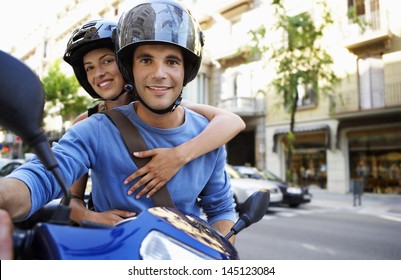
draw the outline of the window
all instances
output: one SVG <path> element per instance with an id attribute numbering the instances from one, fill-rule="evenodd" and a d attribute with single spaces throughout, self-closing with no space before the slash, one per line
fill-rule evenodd
<path id="1" fill-rule="evenodd" d="M 307 107 L 309 107 L 317 104 L 317 83 L 306 83 L 306 84 L 301 81 L 301 79 L 298 79 L 298 84 L 296 89 L 298 94 L 298 100 L 296 104 L 298 108 Z M 285 105 L 286 109 L 290 109 L 290 105 L 294 103 L 295 93 L 291 94 L 287 93 L 285 95 Z"/>
<path id="2" fill-rule="evenodd" d="M 47 58 L 47 54 L 48 42 L 47 40 L 44 41 L 43 52 L 43 58 Z"/>
<path id="3" fill-rule="evenodd" d="M 316 102 L 316 92 L 311 84 L 299 84 L 297 88 L 298 92 L 298 97 L 299 97 L 297 105 L 298 107 L 309 106 L 314 105 Z"/>
<path id="4" fill-rule="evenodd" d="M 381 56 L 374 56 L 358 59 L 359 79 L 359 93 L 360 109 L 368 109 L 384 107 L 385 106 L 384 97 L 384 63 Z"/>
<path id="5" fill-rule="evenodd" d="M 351 10 L 355 11 L 354 17 L 355 16 L 360 16 L 365 14 L 365 5 L 364 0 L 348 0 L 348 9 Z"/>
<path id="6" fill-rule="evenodd" d="M 233 96 L 235 97 L 239 96 L 239 94 L 238 90 L 241 78 L 240 73 L 236 73 L 234 76 L 233 83 Z"/>
<path id="7" fill-rule="evenodd" d="M 350 23 L 355 23 L 359 25 L 364 31 L 368 28 L 374 30 L 379 30 L 381 25 L 380 20 L 380 0 L 348 0 L 348 18 L 350 19 Z"/>

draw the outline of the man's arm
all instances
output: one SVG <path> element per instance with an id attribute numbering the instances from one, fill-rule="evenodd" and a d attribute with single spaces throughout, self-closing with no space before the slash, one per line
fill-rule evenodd
<path id="1" fill-rule="evenodd" d="M 31 204 L 30 193 L 28 186 L 20 180 L 12 178 L 2 178 L 0 181 L 0 209 L 4 209 L 9 213 L 13 220 L 23 219 L 29 212 L 31 208 Z"/>
<path id="2" fill-rule="evenodd" d="M 13 240 L 12 235 L 13 225 L 10 217 L 6 211 L 1 209 L 0 210 L 0 260 L 12 260 L 13 258 Z"/>
<path id="3" fill-rule="evenodd" d="M 234 224 L 232 221 L 226 220 L 220 220 L 213 223 L 212 226 L 216 229 L 224 236 L 226 236 L 230 231 Z M 228 240 L 232 243 L 230 244 L 234 244 L 235 240 L 235 236 L 234 235 Z"/>

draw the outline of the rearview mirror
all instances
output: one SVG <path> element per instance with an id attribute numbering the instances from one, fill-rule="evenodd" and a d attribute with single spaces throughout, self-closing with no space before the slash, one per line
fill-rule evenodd
<path id="1" fill-rule="evenodd" d="M 239 232 L 252 224 L 257 222 L 263 218 L 267 211 L 270 200 L 270 193 L 267 189 L 263 189 L 254 193 L 247 199 L 243 205 L 241 210 L 239 219 L 232 228 L 230 232 L 224 238 L 229 239 L 233 235 L 238 234 Z"/>
<path id="2" fill-rule="evenodd" d="M 63 177 L 59 171 L 58 164 L 51 150 L 45 134 L 41 127 L 41 120 L 42 122 L 45 95 L 42 84 L 37 75 L 21 61 L 14 57 L 0 50 L 0 102 L 1 106 L 0 115 L 0 125 L 20 136 L 26 143 L 34 149 L 36 154 L 47 169 L 51 171 L 62 188 L 65 195 L 64 205 L 69 205 L 69 191 Z M 56 216 L 61 217 L 62 223 L 69 222 L 69 210 L 62 210 Z"/>

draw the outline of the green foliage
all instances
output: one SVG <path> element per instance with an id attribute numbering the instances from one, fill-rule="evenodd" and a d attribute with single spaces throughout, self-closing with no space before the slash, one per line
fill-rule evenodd
<path id="1" fill-rule="evenodd" d="M 254 57 L 258 55 L 265 58 L 267 62 L 275 65 L 276 70 L 276 74 L 271 83 L 282 98 L 282 101 L 291 116 L 290 123 L 290 131 L 287 136 L 287 142 L 289 146 L 287 149 L 287 166 L 290 166 L 292 150 L 295 139 L 294 131 L 295 119 L 295 115 L 299 98 L 298 88 L 301 84 L 310 86 L 317 96 L 321 95 L 327 97 L 334 93 L 334 87 L 340 81 L 332 69 L 333 59 L 321 44 L 324 29 L 333 22 L 331 15 L 327 7 L 326 3 L 322 2 L 317 3 L 324 9 L 321 15 L 321 24 L 317 25 L 310 13 L 306 12 L 301 13 L 295 16 L 289 16 L 283 5 L 283 1 L 277 0 L 273 0 L 272 3 L 277 21 L 270 31 L 271 33 L 279 31 L 283 33 L 285 39 L 280 45 L 266 45 L 265 37 L 270 33 L 266 26 L 262 26 L 249 32 L 252 38 L 250 45 L 245 49 L 249 51 L 248 57 Z"/>
<path id="2" fill-rule="evenodd" d="M 322 16 L 323 22 L 320 26 L 316 26 L 309 13 L 305 12 L 293 17 L 288 16 L 282 4 L 278 3 L 275 8 L 275 13 L 278 20 L 275 28 L 284 32 L 287 36 L 287 43 L 278 48 L 272 48 L 272 52 L 271 59 L 277 63 L 277 77 L 274 79 L 273 84 L 279 93 L 283 94 L 284 100 L 289 107 L 290 111 L 297 107 L 294 103 L 298 98 L 297 86 L 301 84 L 312 85 L 314 89 L 318 94 L 327 95 L 333 92 L 333 85 L 337 83 L 338 79 L 331 67 L 333 63 L 333 59 L 320 44 L 323 32 L 327 25 L 332 23 L 332 19 L 325 4 L 321 3 L 325 8 Z"/>
<path id="3" fill-rule="evenodd" d="M 78 95 L 78 90 L 80 86 L 78 82 L 74 76 L 68 77 L 60 71 L 60 61 L 56 61 L 50 68 L 47 76 L 43 78 L 43 83 L 46 94 L 47 107 L 52 107 L 56 106 L 60 108 L 60 115 L 62 116 L 63 122 L 74 119 L 78 115 L 87 110 L 90 103 L 90 99 L 86 96 Z"/>
<path id="4" fill-rule="evenodd" d="M 265 60 L 276 65 L 276 75 L 272 83 L 279 94 L 283 95 L 283 100 L 290 108 L 295 108 L 297 104 L 292 104 L 295 100 L 297 96 L 297 87 L 301 84 L 312 85 L 316 92 L 326 96 L 333 93 L 334 86 L 339 80 L 331 67 L 333 63 L 333 59 L 320 44 L 324 29 L 333 22 L 331 15 L 324 2 L 318 3 L 323 6 L 322 24 L 317 26 L 309 13 L 305 12 L 295 16 L 288 16 L 281 0 L 273 0 L 272 4 L 275 8 L 276 24 L 272 29 L 279 30 L 285 34 L 286 41 L 279 46 L 267 46 L 264 40 L 268 33 L 267 27 L 263 25 L 248 32 L 251 36 L 251 42 L 246 49 L 250 53 L 250 57 L 254 57 L 256 54 L 271 53 Z"/>

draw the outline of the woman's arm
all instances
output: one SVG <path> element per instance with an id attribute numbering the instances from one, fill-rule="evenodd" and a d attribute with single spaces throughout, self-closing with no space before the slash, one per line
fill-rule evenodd
<path id="1" fill-rule="evenodd" d="M 186 161 L 183 165 L 200 156 L 218 148 L 228 142 L 240 132 L 245 129 L 245 123 L 238 115 L 209 105 L 199 104 L 186 101 L 182 105 L 206 117 L 210 122 L 207 126 L 204 131 L 192 139 L 178 146 L 187 157 Z"/>
<path id="2" fill-rule="evenodd" d="M 113 225 L 123 219 L 135 216 L 135 213 L 127 211 L 115 209 L 110 210 L 103 212 L 97 212 L 90 210 L 86 208 L 86 204 L 84 200 L 84 196 L 87 182 L 88 178 L 88 174 L 86 174 L 83 176 L 74 183 L 70 189 L 70 206 L 71 208 L 70 219 L 78 224 L 82 221 L 89 221 L 109 225 Z"/>
<path id="3" fill-rule="evenodd" d="M 128 195 L 130 195 L 142 185 L 146 185 L 137 195 L 138 198 L 147 193 L 147 196 L 151 196 L 166 184 L 178 171 L 181 167 L 192 160 L 217 148 L 223 145 L 229 141 L 241 131 L 245 128 L 245 124 L 241 118 L 237 115 L 212 106 L 185 102 L 183 105 L 188 108 L 199 113 L 208 118 L 210 122 L 204 130 L 204 131 L 192 139 L 174 148 L 162 148 L 139 152 L 134 154 L 136 157 L 153 157 L 148 164 L 136 171 L 126 179 L 124 183 L 128 184 L 137 178 L 143 177 L 128 190 Z"/>
<path id="4" fill-rule="evenodd" d="M 72 185 L 70 189 L 70 206 L 71 208 L 70 219 L 79 225 L 83 221 L 88 221 L 110 225 L 113 225 L 118 222 L 124 218 L 135 216 L 135 213 L 130 212 L 116 209 L 107 211 L 101 213 L 97 212 L 87 209 L 84 199 L 88 178 L 88 174 L 85 174 Z M 72 124 L 75 124 L 88 117 L 88 112 L 84 112 L 77 117 Z"/>

